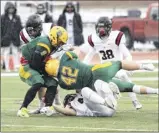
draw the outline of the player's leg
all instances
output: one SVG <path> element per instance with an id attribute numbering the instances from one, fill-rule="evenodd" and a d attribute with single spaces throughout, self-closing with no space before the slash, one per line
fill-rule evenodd
<path id="1" fill-rule="evenodd" d="M 151 64 L 140 64 L 133 61 L 130 61 L 124 60 L 122 61 L 121 62 L 121 69 L 128 70 L 128 71 L 135 70 L 146 70 L 153 71 L 155 69 L 154 65 L 150 63 Z"/>
<path id="2" fill-rule="evenodd" d="M 129 97 L 130 97 L 135 108 L 138 109 L 142 108 L 142 106 L 138 100 L 136 94 L 133 92 L 128 92 Z M 127 76 L 127 72 L 124 70 L 120 70 L 120 72 L 119 70 L 115 76 L 116 77 L 123 81 L 132 82 L 128 75 Z"/>
<path id="3" fill-rule="evenodd" d="M 4 63 L 5 65 L 4 60 L 4 47 L 1 47 L 1 68 L 4 69 Z"/>
<path id="4" fill-rule="evenodd" d="M 40 88 L 44 87 L 44 81 L 41 75 L 36 71 L 30 68 L 29 65 L 25 65 L 27 66 L 20 66 L 19 73 L 21 80 L 25 82 L 26 83 L 32 87 L 27 91 L 27 92 L 25 96 L 22 104 L 17 114 L 17 116 L 24 117 L 29 117 L 29 116 L 28 112 L 29 113 L 27 109 L 28 106 L 32 101 L 35 97 L 37 92 L 41 89 Z"/>
<path id="5" fill-rule="evenodd" d="M 111 117 L 115 114 L 116 110 L 108 107 L 108 106 L 98 104 L 94 104 L 94 103 L 86 99 L 84 100 L 86 105 L 93 114 L 93 116 L 96 116 L 101 117 L 99 116 L 103 117 L 101 116 L 110 117 Z"/>
<path id="6" fill-rule="evenodd" d="M 18 68 L 20 63 L 19 55 L 18 51 L 19 53 L 18 48 L 19 47 L 17 47 L 12 44 L 12 48 L 11 46 L 12 50 L 12 52 L 14 65 L 14 71 L 17 71 Z"/>
<path id="7" fill-rule="evenodd" d="M 41 88 L 38 92 L 39 106 L 39 108 L 41 108 L 45 106 L 44 99 L 45 101 L 45 96 L 47 88 L 46 87 L 42 87 L 44 88 Z"/>
<path id="8" fill-rule="evenodd" d="M 117 105 L 117 102 L 113 95 L 112 91 L 111 91 L 106 83 L 106 85 L 102 82 L 104 81 L 99 80 L 98 79 L 96 83 L 95 81 L 95 86 L 97 93 L 94 91 L 90 90 L 90 88 L 86 87 L 85 87 L 81 90 L 82 96 L 93 102 L 98 104 L 102 104 L 102 105 L 104 104 L 111 108 L 116 109 Z M 101 88 L 103 89 L 100 89 Z"/>
<path id="9" fill-rule="evenodd" d="M 46 87 L 42 87 L 38 92 L 39 106 L 36 110 L 30 111 L 30 114 L 39 114 L 41 109 L 44 107 L 45 107 L 45 96 L 47 88 Z"/>
<path id="10" fill-rule="evenodd" d="M 52 105 L 54 101 L 57 90 L 58 83 L 57 80 L 56 80 L 53 78 L 49 76 L 44 76 L 43 78 L 45 82 L 45 87 L 46 85 L 47 89 L 45 96 L 45 107 L 44 107 L 39 111 L 42 113 L 47 114 L 45 115 L 50 116 L 55 113 L 55 111 Z"/>
<path id="11" fill-rule="evenodd" d="M 119 79 L 114 78 L 111 80 L 110 81 L 115 83 L 118 87 L 121 93 L 122 92 L 134 92 L 138 94 L 158 94 L 158 89 L 156 89 L 149 87 L 137 85 L 133 83 L 128 82 L 119 80 Z"/>
<path id="12" fill-rule="evenodd" d="M 60 90 L 58 86 L 57 90 L 53 104 L 60 105 L 61 105 L 60 92 Z"/>
<path id="13" fill-rule="evenodd" d="M 100 96 L 95 92 L 90 89 L 91 88 L 86 87 L 82 89 L 81 92 L 82 95 L 85 103 L 90 110 L 92 111 L 94 117 L 95 116 L 106 116 L 110 117 L 111 116 L 115 113 L 115 109 L 110 108 L 109 105 L 108 106 L 106 102 L 105 102 L 106 100 Z M 109 103 L 111 102 L 109 99 Z"/>
<path id="14" fill-rule="evenodd" d="M 117 100 L 120 96 L 120 92 L 116 84 L 115 84 L 111 82 L 108 84 L 108 83 L 101 80 L 96 80 L 94 84 L 95 89 L 99 95 L 105 99 L 109 99 L 107 100 L 111 99 L 112 103 L 112 105 L 114 108 L 115 110 L 117 107 L 117 103 L 116 98 Z"/>
<path id="15" fill-rule="evenodd" d="M 5 69 L 8 73 L 10 70 L 9 66 L 10 52 L 10 47 L 8 46 L 9 47 L 5 47 L 4 50 L 4 61 L 5 65 Z"/>

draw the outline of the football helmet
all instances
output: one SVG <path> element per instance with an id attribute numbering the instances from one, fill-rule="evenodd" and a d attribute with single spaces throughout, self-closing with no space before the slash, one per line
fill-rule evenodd
<path id="1" fill-rule="evenodd" d="M 109 37 L 112 27 L 112 23 L 111 19 L 110 19 L 107 17 L 100 17 L 97 22 L 95 26 L 95 28 L 97 35 L 101 38 Z"/>
<path id="2" fill-rule="evenodd" d="M 48 74 L 48 75 L 56 77 L 58 73 L 59 65 L 59 60 L 55 59 L 50 59 L 46 62 L 45 66 L 45 70 Z"/>
<path id="3" fill-rule="evenodd" d="M 63 104 L 65 108 L 66 106 L 67 105 L 72 101 L 75 99 L 76 95 L 77 94 L 67 94 L 64 99 Z"/>
<path id="4" fill-rule="evenodd" d="M 68 37 L 68 33 L 67 32 L 63 27 L 59 26 L 55 26 L 53 27 L 52 27 L 50 31 L 49 36 L 51 42 L 54 47 L 59 47 L 65 44 L 66 42 L 67 44 Z"/>
<path id="5" fill-rule="evenodd" d="M 42 29 L 42 21 L 39 15 L 35 14 L 30 16 L 29 17 L 27 21 L 25 26 L 26 28 L 26 30 L 31 38 L 35 38 L 41 35 Z"/>

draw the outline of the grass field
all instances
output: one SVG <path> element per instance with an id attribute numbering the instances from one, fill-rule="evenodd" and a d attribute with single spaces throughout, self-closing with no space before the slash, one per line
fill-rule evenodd
<path id="1" fill-rule="evenodd" d="M 19 108 L 25 94 L 28 88 L 28 86 L 24 83 L 17 77 L 1 77 L 1 127 L 2 131 L 158 131 L 158 97 L 155 95 L 137 95 L 139 99 L 143 106 L 141 110 L 136 111 L 131 103 L 131 101 L 128 97 L 127 93 L 122 93 L 122 97 L 118 103 L 118 108 L 117 112 L 113 117 L 109 118 L 103 117 L 99 118 L 95 117 L 72 117 L 57 115 L 51 117 L 47 117 L 42 115 L 33 115 L 29 118 L 20 118 L 16 116 L 17 111 Z M 136 81 L 137 84 L 144 85 L 156 88 L 158 88 L 158 80 L 154 81 Z M 158 76 L 157 72 L 139 73 L 134 74 L 133 78 L 138 77 L 156 77 Z M 28 108 L 31 109 L 35 109 L 38 104 L 37 97 Z M 64 95 L 73 91 L 67 91 L 61 89 L 60 94 L 63 100 Z"/>

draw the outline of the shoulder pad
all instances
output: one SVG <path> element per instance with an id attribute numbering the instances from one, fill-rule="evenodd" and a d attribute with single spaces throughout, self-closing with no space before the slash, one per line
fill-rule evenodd
<path id="1" fill-rule="evenodd" d="M 90 46 L 94 47 L 94 44 L 92 40 L 92 35 L 89 35 L 88 38 L 88 42 L 90 45 Z"/>
<path id="2" fill-rule="evenodd" d="M 123 35 L 123 32 L 120 31 L 117 36 L 115 42 L 115 44 L 119 46 L 121 39 Z"/>
<path id="3" fill-rule="evenodd" d="M 19 34 L 20 38 L 20 39 L 23 43 L 27 43 L 31 41 L 32 40 L 28 34 L 25 28 L 23 28 L 20 32 Z"/>

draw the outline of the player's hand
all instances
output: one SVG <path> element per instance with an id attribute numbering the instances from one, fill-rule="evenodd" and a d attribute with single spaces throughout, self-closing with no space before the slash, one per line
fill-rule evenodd
<path id="1" fill-rule="evenodd" d="M 155 70 L 155 66 L 151 63 L 147 64 L 142 64 L 141 69 L 150 71 L 154 71 Z"/>
<path id="2" fill-rule="evenodd" d="M 55 112 L 57 111 L 55 111 L 53 106 L 46 106 L 48 107 L 43 107 L 40 111 L 41 114 L 45 114 L 46 116 L 50 116 L 57 113 Z"/>
<path id="3" fill-rule="evenodd" d="M 64 51 L 73 51 L 74 49 L 73 45 L 71 44 L 65 44 L 67 45 L 63 45 L 63 47 L 62 47 Z"/>

